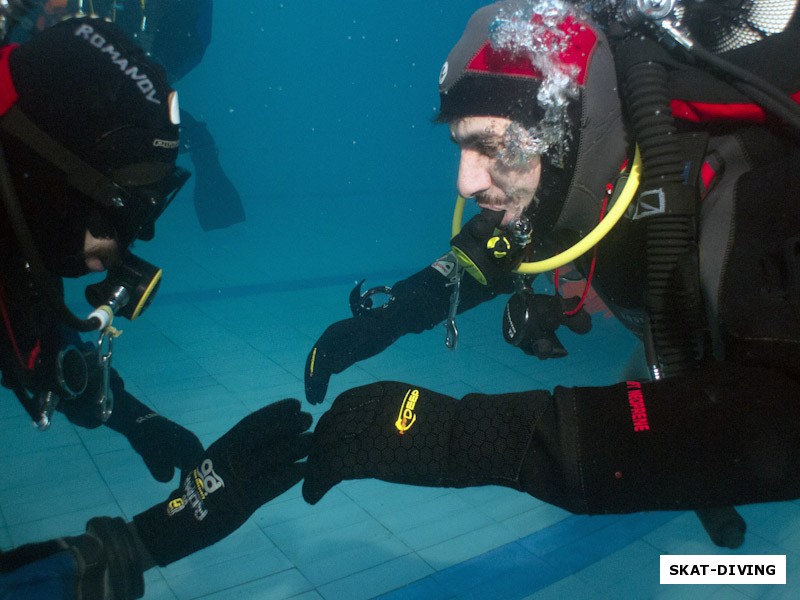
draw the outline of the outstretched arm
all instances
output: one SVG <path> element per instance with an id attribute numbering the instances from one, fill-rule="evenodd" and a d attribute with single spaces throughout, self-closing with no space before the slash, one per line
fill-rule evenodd
<path id="1" fill-rule="evenodd" d="M 800 498 L 800 383 L 772 371 L 723 364 L 710 366 L 686 376 L 654 382 L 630 381 L 607 387 L 570 388 L 499 395 L 471 394 L 460 400 L 403 383 L 381 382 L 344 392 L 319 420 L 302 493 L 308 502 L 317 503 L 331 487 L 343 479 L 372 478 L 415 485 L 458 487 L 503 484 L 576 513 L 622 513 L 649 510 L 678 510 Z"/>
<path id="2" fill-rule="evenodd" d="M 180 486 L 166 500 L 137 515 L 128 524 L 121 518 L 98 517 L 90 520 L 83 535 L 26 545 L 6 553 L 0 552 L 0 597 L 27 598 L 36 597 L 59 598 L 75 597 L 126 600 L 142 597 L 144 590 L 143 572 L 156 565 L 164 566 L 217 542 L 237 529 L 262 505 L 281 494 L 301 480 L 305 465 L 300 461 L 307 455 L 311 442 L 311 434 L 306 432 L 312 420 L 310 415 L 301 411 L 298 400 L 285 400 L 265 407 L 247 416 L 210 446 L 194 467 L 183 472 Z"/>
<path id="3" fill-rule="evenodd" d="M 324 400 L 331 375 L 340 373 L 357 362 L 379 354 L 402 336 L 409 333 L 420 333 L 442 323 L 448 315 L 457 259 L 448 253 L 421 271 L 391 287 L 393 299 L 383 308 L 369 311 L 365 314 L 336 322 L 329 326 L 316 343 L 307 357 L 305 376 L 306 399 L 313 404 L 319 404 Z M 513 289 L 510 277 L 494 287 L 481 285 L 471 277 L 463 277 L 460 295 L 459 312 L 466 311 L 502 293 L 508 293 Z"/>

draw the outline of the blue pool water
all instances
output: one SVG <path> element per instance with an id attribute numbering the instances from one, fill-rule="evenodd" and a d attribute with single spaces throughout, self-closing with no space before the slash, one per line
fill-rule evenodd
<path id="1" fill-rule="evenodd" d="M 202 64 L 179 83 L 182 105 L 208 124 L 219 147 L 221 161 L 242 196 L 248 220 L 222 231 L 202 232 L 193 211 L 191 182 L 160 221 L 154 242 L 138 244 L 137 253 L 165 269 L 164 283 L 154 303 L 116 342 L 114 361 L 134 396 L 193 431 L 208 445 L 250 411 L 285 397 L 302 398 L 305 356 L 326 325 L 348 316 L 347 296 L 355 281 L 365 277 L 368 285 L 389 284 L 424 267 L 447 248 L 458 156 L 445 130 L 430 123 L 437 101 L 436 80 L 445 55 L 480 2 L 463 0 L 382 2 L 373 0 L 267 0 L 260 2 L 216 2 L 213 42 Z M 800 506 L 793 502 L 742 507 L 749 528 L 745 545 L 733 554 L 786 554 L 787 586 L 660 586 L 658 571 L 660 554 L 717 554 L 693 513 L 658 513 L 595 517 L 576 516 L 506 488 L 440 489 L 392 485 L 369 480 L 342 483 L 313 508 L 303 502 L 298 486 L 261 509 L 239 530 L 216 545 L 169 566 L 146 573 L 146 598 L 153 600 L 293 599 L 330 600 L 677 598 L 796 598 L 800 593 Z M 61 417 L 48 432 L 36 433 L 11 395 L 3 391 L 0 414 L 4 442 L 0 447 L 0 548 L 81 531 L 89 518 L 99 515 L 131 517 L 167 496 L 177 483 L 156 483 L 124 439 L 110 431 L 77 429 Z M 561 361 L 535 361 L 504 342 L 499 328 L 504 299 L 497 299 L 461 317 L 459 349 L 445 349 L 443 328 L 403 338 L 387 351 L 333 378 L 325 405 L 305 407 L 317 418 L 343 389 L 383 379 L 405 380 L 458 397 L 476 391 L 489 393 L 616 382 L 636 342 L 619 324 L 598 312 L 589 336 L 561 335 L 571 355 Z M 83 311 L 82 284 L 67 287 L 74 308 Z"/>

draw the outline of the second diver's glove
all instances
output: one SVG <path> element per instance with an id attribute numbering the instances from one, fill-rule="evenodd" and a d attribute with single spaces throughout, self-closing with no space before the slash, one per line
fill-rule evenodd
<path id="1" fill-rule="evenodd" d="M 311 434 L 307 432 L 313 418 L 301 410 L 299 400 L 290 399 L 269 405 L 247 416 L 210 446 L 195 468 L 184 472 L 180 485 L 167 500 L 134 517 L 133 522 L 143 544 L 159 566 L 164 566 L 217 542 L 241 526 L 259 507 L 288 490 L 303 478 L 305 463 L 299 461 L 306 457 L 311 445 Z"/>
<path id="2" fill-rule="evenodd" d="M 133 448 L 142 458 L 154 478 L 161 482 L 168 482 L 173 478 L 175 469 L 182 471 L 193 468 L 204 452 L 202 444 L 194 433 L 149 408 L 125 390 L 123 381 L 116 371 L 112 371 L 111 387 L 114 397 L 114 408 L 109 419 L 105 423 L 109 428 L 125 436 Z"/>
<path id="3" fill-rule="evenodd" d="M 586 334 L 591 330 L 592 324 L 591 317 L 583 307 L 571 314 L 579 304 L 580 297 L 564 298 L 558 295 L 517 292 L 509 300 L 504 311 L 502 323 L 504 339 L 509 343 L 522 349 L 525 353 L 541 359 L 566 357 L 568 353 L 556 335 L 555 330 L 562 325 L 566 325 L 573 333 Z"/>
<path id="4" fill-rule="evenodd" d="M 78 396 L 62 400 L 58 405 L 58 410 L 64 413 L 71 422 L 84 428 L 95 428 L 103 424 L 126 437 L 133 448 L 142 458 L 154 478 L 161 482 L 169 482 L 173 477 L 175 468 L 181 470 L 190 469 L 205 450 L 194 433 L 157 413 L 126 391 L 123 380 L 115 370 L 111 369 L 109 389 L 113 400 L 111 415 L 104 422 L 103 408 L 105 404 L 102 400 L 105 394 L 102 368 L 96 361 L 88 360 L 84 363 L 87 368 L 85 390 Z"/>
<path id="5" fill-rule="evenodd" d="M 451 241 L 452 250 L 461 265 L 472 276 L 483 285 L 492 285 L 518 266 L 522 258 L 522 248 L 508 235 L 497 229 L 506 212 L 484 209 L 467 222 L 462 229 Z"/>

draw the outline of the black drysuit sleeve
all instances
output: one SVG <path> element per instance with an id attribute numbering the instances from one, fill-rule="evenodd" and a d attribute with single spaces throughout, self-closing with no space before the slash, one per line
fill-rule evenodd
<path id="1" fill-rule="evenodd" d="M 623 513 L 649 510 L 681 510 L 800 498 L 800 382 L 773 371 L 716 363 L 685 376 L 653 382 L 629 381 L 606 387 L 563 388 L 497 395 L 470 394 L 460 400 L 400 382 L 378 382 L 342 393 L 318 422 L 303 490 L 305 500 L 315 503 L 334 485 L 344 479 L 371 478 L 416 485 L 463 487 L 493 484 L 511 487 L 578 514 Z"/>
<path id="2" fill-rule="evenodd" d="M 443 261 L 450 259 L 454 265 L 455 258 L 447 255 L 435 263 L 409 277 L 394 284 L 391 289 L 394 300 L 384 309 L 368 313 L 363 318 L 372 319 L 377 326 L 392 334 L 391 343 L 401 336 L 410 333 L 419 333 L 431 329 L 446 319 L 450 309 L 450 298 L 453 290 L 454 280 L 453 274 L 446 276 L 436 267 Z M 491 300 L 499 294 L 510 293 L 512 288 L 511 277 L 505 282 L 495 286 L 482 285 L 471 276 L 462 275 L 458 314 L 467 311 L 486 301 Z"/>

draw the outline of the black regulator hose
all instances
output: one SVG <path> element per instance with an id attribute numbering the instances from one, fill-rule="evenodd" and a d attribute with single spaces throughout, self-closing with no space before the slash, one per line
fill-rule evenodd
<path id="1" fill-rule="evenodd" d="M 626 106 L 635 137 L 642 156 L 643 183 L 640 189 L 640 202 L 661 208 L 643 217 L 647 235 L 646 257 L 647 275 L 646 307 L 650 322 L 650 337 L 655 354 L 648 357 L 654 377 L 674 376 L 699 365 L 697 334 L 703 327 L 702 310 L 698 298 L 698 282 L 692 280 L 696 275 L 693 265 L 697 233 L 695 183 L 686 179 L 686 155 L 672 118 L 665 65 L 647 58 L 647 41 L 630 41 L 622 50 Z"/>
<path id="2" fill-rule="evenodd" d="M 14 188 L 2 144 L 0 144 L 0 194 L 14 232 L 29 265 L 31 274 L 37 287 L 65 324 L 78 331 L 83 332 L 98 330 L 101 326 L 100 320 L 96 316 L 86 320 L 81 319 L 72 313 L 65 305 L 62 298 L 55 292 L 49 274 L 42 261 L 24 217 L 19 201 Z"/>
<path id="3" fill-rule="evenodd" d="M 642 156 L 643 170 L 643 189 L 648 189 L 666 184 L 682 183 L 682 163 L 681 148 L 675 137 L 676 130 L 671 115 L 666 79 L 667 75 L 665 67 L 659 63 L 648 61 L 634 64 L 625 69 L 626 104 Z"/>

